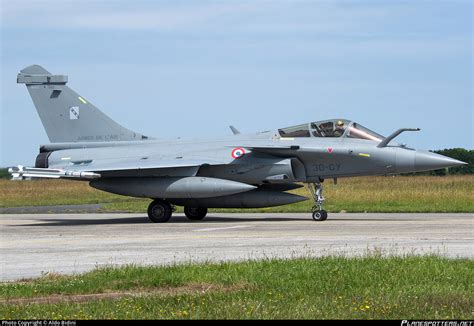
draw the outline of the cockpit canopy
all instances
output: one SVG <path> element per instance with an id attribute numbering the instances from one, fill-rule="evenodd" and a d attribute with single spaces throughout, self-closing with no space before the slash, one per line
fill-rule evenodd
<path id="1" fill-rule="evenodd" d="M 343 137 L 361 139 L 369 140 L 378 142 L 382 141 L 385 137 L 355 122 L 343 119 L 333 119 L 331 120 L 325 120 L 279 129 L 278 131 L 281 137 L 287 138 L 304 137 Z"/>

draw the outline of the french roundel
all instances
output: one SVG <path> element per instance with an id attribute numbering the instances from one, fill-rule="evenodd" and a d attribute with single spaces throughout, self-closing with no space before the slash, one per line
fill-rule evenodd
<path id="1" fill-rule="evenodd" d="M 240 147 L 236 148 L 234 148 L 231 153 L 231 156 L 235 159 L 237 159 L 243 156 L 244 154 L 245 156 L 245 149 Z"/>

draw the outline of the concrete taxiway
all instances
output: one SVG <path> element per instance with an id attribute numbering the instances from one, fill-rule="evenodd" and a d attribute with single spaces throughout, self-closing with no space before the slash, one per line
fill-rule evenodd
<path id="1" fill-rule="evenodd" d="M 474 258 L 474 214 L 331 214 L 326 222 L 314 222 L 309 214 L 221 214 L 213 213 L 202 222 L 190 222 L 181 214 L 176 214 L 169 223 L 161 224 L 150 223 L 144 214 L 0 214 L 0 261 L 1 267 L 0 280 L 5 281 L 39 276 L 45 272 L 74 273 L 87 271 L 99 266 L 129 264 L 167 264 L 171 263 L 254 259 L 265 257 L 276 257 L 319 256 L 333 254 L 342 254 L 351 256 L 362 255 L 371 250 L 388 254 L 422 254 L 435 253 L 444 256 Z"/>

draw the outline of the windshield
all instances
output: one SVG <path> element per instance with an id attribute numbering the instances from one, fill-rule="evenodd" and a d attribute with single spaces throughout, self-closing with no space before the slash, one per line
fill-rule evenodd
<path id="1" fill-rule="evenodd" d="M 370 140 L 379 142 L 386 138 L 376 133 L 361 125 L 354 122 L 350 125 L 348 129 L 347 136 L 349 138 L 353 138 Z"/>

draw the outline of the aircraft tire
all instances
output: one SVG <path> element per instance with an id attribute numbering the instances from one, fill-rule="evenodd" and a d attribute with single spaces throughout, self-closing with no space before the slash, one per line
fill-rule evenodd
<path id="1" fill-rule="evenodd" d="M 325 221 L 327 219 L 328 215 L 327 211 L 323 210 L 319 210 L 321 211 L 314 211 L 312 214 L 313 220 L 318 221 Z"/>
<path id="2" fill-rule="evenodd" d="M 149 206 L 148 209 L 148 215 L 151 221 L 155 223 L 163 223 L 168 221 L 171 217 L 172 213 L 172 209 L 170 204 L 166 201 L 158 199 L 152 201 Z"/>
<path id="3" fill-rule="evenodd" d="M 191 220 L 201 220 L 205 218 L 208 212 L 208 210 L 207 208 L 199 207 L 193 207 L 185 206 L 184 208 L 184 212 L 187 218 Z"/>

